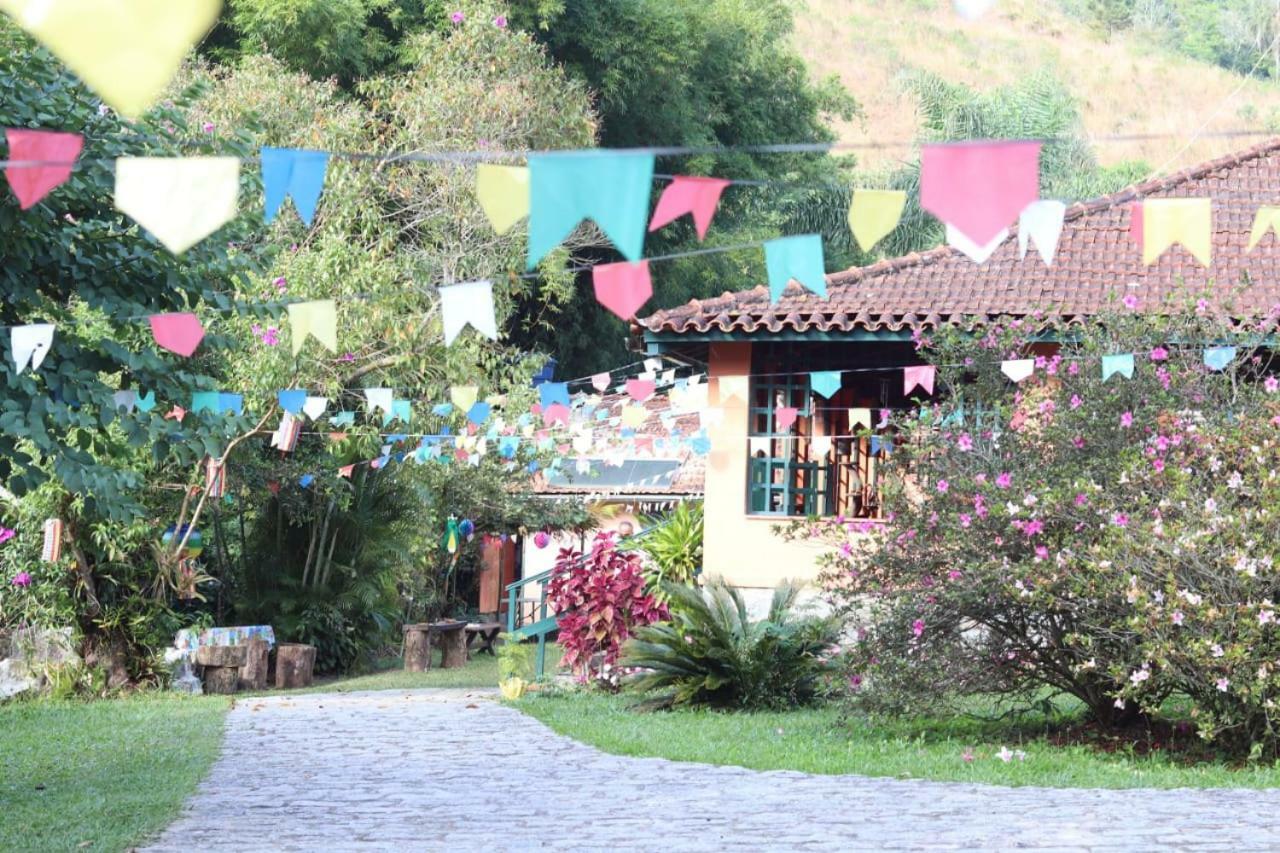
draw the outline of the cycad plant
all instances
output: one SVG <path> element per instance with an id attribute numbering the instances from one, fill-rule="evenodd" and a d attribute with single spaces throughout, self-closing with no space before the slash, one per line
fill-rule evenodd
<path id="1" fill-rule="evenodd" d="M 671 600 L 672 621 L 639 628 L 625 647 L 621 665 L 644 670 L 627 684 L 630 688 L 650 695 L 649 705 L 656 707 L 701 706 L 748 710 L 787 708 L 812 703 L 820 696 L 828 653 L 838 637 L 839 625 L 834 619 L 799 615 L 795 606 L 801 587 L 785 581 L 776 588 L 766 619 L 752 622 L 740 592 L 715 578 L 702 589 L 676 584 L 665 584 Z"/>

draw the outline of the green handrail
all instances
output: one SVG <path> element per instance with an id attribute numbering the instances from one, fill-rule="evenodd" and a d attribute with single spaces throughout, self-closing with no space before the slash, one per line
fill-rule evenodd
<path id="1" fill-rule="evenodd" d="M 557 575 L 565 573 L 583 563 L 587 557 L 584 553 L 575 562 L 562 566 L 557 566 L 526 578 L 521 579 L 506 586 L 508 608 L 507 613 L 507 634 L 514 636 L 518 633 L 522 639 L 536 639 L 538 643 L 535 671 L 536 677 L 541 679 L 545 672 L 546 644 L 547 636 L 557 629 L 557 615 L 548 612 L 547 583 Z M 539 598 L 533 614 L 537 618 L 529 624 L 523 624 L 519 605 L 523 589 L 533 583 L 539 583 Z M 668 523 L 664 521 L 629 536 L 619 539 L 618 544 L 636 542 Z"/>

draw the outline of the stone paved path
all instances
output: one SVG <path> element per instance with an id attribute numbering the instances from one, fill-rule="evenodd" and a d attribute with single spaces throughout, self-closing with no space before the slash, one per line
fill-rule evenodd
<path id="1" fill-rule="evenodd" d="M 1016 788 L 770 772 L 611 756 L 564 738 L 479 691 L 423 690 L 419 691 L 316 695 L 240 701 L 229 715 L 223 754 L 178 821 L 156 840 L 154 850 L 404 850 L 433 851 L 568 850 L 1012 850 L 1280 850 L 1280 791 L 1123 791 Z"/>

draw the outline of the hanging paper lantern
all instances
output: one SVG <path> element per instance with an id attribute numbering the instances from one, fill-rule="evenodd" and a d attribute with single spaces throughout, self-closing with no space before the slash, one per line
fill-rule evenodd
<path id="1" fill-rule="evenodd" d="M 539 531 L 533 537 L 535 546 L 540 549 L 544 549 L 547 547 L 551 540 L 550 534 L 545 531 Z"/>
<path id="2" fill-rule="evenodd" d="M 185 546 L 179 556 L 183 560 L 196 558 L 203 552 L 203 541 L 201 533 L 195 529 L 191 529 L 190 535 L 187 537 Z M 168 546 L 174 542 L 175 537 L 179 540 L 186 535 L 190 525 L 183 525 L 180 529 L 171 524 L 162 535 L 162 544 Z"/>
<path id="3" fill-rule="evenodd" d="M 450 516 L 446 524 L 446 529 L 441 544 L 442 549 L 449 555 L 456 555 L 459 549 L 461 542 L 461 535 L 456 517 Z"/>
<path id="4" fill-rule="evenodd" d="M 470 542 L 474 536 L 475 526 L 472 520 L 468 519 L 463 519 L 460 523 L 458 527 L 460 534 Z"/>

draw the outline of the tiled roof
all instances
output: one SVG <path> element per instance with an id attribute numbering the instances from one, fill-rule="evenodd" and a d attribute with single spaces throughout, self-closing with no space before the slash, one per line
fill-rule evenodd
<path id="1" fill-rule="evenodd" d="M 1269 233 L 1252 253 L 1246 251 L 1257 206 L 1280 205 L 1280 137 L 1247 150 L 1094 200 L 1069 206 L 1054 266 L 1046 267 L 1033 247 L 1020 259 L 1015 221 L 1009 237 L 982 266 L 947 246 L 829 275 L 827 300 L 791 283 L 779 303 L 770 304 L 768 288 L 762 286 L 665 310 L 639 321 L 640 331 L 677 333 L 890 330 L 950 323 L 968 326 L 1002 314 L 1025 315 L 1040 311 L 1059 322 L 1071 322 L 1100 312 L 1127 293 L 1136 293 L 1145 307 L 1153 311 L 1168 297 L 1198 296 L 1212 285 L 1215 306 L 1235 317 L 1264 314 L 1280 302 L 1280 238 Z M 1130 202 L 1149 197 L 1207 197 L 1213 198 L 1213 265 L 1206 270 L 1181 245 L 1168 250 L 1152 267 L 1143 266 L 1140 248 L 1130 234 Z"/>

